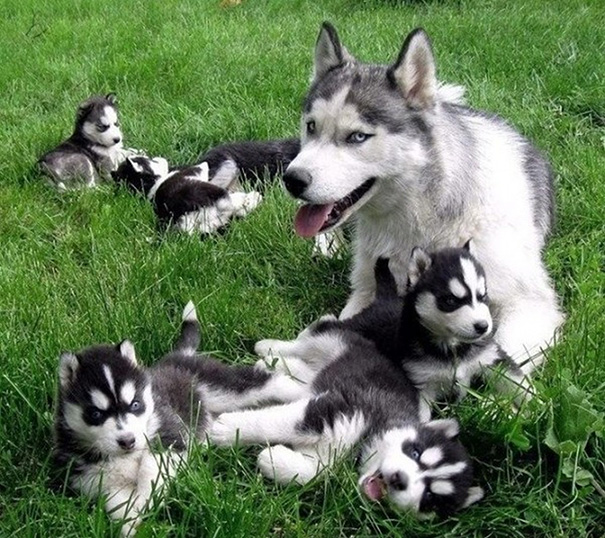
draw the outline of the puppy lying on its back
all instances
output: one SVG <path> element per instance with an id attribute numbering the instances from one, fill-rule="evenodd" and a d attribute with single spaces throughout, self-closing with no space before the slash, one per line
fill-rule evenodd
<path id="1" fill-rule="evenodd" d="M 151 368 L 145 368 L 138 364 L 133 346 L 127 339 L 118 345 L 100 345 L 87 348 L 76 353 L 66 352 L 61 355 L 59 367 L 59 389 L 55 423 L 55 439 L 54 460 L 60 471 L 66 472 L 69 485 L 77 491 L 91 498 L 106 497 L 106 508 L 113 519 L 124 520 L 123 535 L 132 535 L 153 493 L 161 493 L 164 480 L 174 475 L 178 466 L 186 457 L 186 449 L 191 441 L 205 441 L 205 432 L 212 418 L 220 413 L 271 401 L 290 401 L 301 397 L 301 385 L 287 376 L 265 372 L 251 366 L 228 366 L 196 352 L 200 341 L 200 329 L 194 306 L 190 302 L 184 309 L 181 334 L 172 352 Z M 156 444 L 163 448 L 164 452 L 155 452 Z"/>
<path id="2" fill-rule="evenodd" d="M 111 171 L 115 170 L 119 164 L 132 151 L 124 150 L 122 142 L 123 138 L 118 117 L 118 109 L 115 94 L 111 93 L 104 97 L 100 96 L 92 96 L 80 104 L 77 111 L 74 132 L 69 138 L 41 157 L 38 162 L 39 167 L 53 185 L 62 190 L 83 186 L 91 187 L 108 178 Z"/>
<path id="3" fill-rule="evenodd" d="M 210 234 L 226 226 L 232 217 L 243 217 L 256 208 L 263 197 L 257 192 L 231 192 L 208 181 L 208 164 L 203 163 L 170 171 L 167 161 L 162 158 L 151 158 L 140 156 L 127 158 L 111 176 L 117 181 L 124 184 L 132 190 L 143 194 L 152 202 L 156 214 L 161 223 L 166 225 L 171 224 L 178 229 L 191 234 L 195 232 Z"/>

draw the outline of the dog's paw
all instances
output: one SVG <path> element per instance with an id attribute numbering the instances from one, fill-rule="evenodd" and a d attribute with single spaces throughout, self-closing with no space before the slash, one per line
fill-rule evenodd
<path id="1" fill-rule="evenodd" d="M 245 217 L 258 206 L 262 199 L 262 195 L 255 191 L 247 193 L 243 192 L 236 192 L 231 194 L 230 196 L 234 211 L 234 215 L 238 217 Z"/>
<path id="2" fill-rule="evenodd" d="M 268 357 L 269 362 L 271 362 L 271 358 L 278 354 L 283 341 L 279 340 L 271 339 L 265 339 L 257 342 L 254 347 L 255 354 L 261 357 Z"/>
<path id="3" fill-rule="evenodd" d="M 318 467 L 317 462 L 314 458 L 291 449 L 283 445 L 275 445 L 262 450 L 257 457 L 257 465 L 261 473 L 267 478 L 281 484 L 288 484 L 293 482 L 301 485 L 306 483 L 312 479 L 318 473 Z"/>
<path id="4" fill-rule="evenodd" d="M 220 446 L 230 446 L 236 444 L 239 434 L 239 422 L 237 418 L 238 413 L 223 413 L 213 422 L 208 432 L 208 438 L 213 443 Z"/>

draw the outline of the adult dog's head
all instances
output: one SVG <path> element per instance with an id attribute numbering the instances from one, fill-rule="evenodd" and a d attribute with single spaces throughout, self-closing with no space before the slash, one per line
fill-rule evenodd
<path id="1" fill-rule="evenodd" d="M 316 45 L 312 85 L 306 98 L 303 109 L 301 151 L 288 167 L 283 179 L 286 188 L 290 194 L 306 203 L 298 212 L 295 224 L 296 232 L 305 238 L 336 228 L 363 206 L 379 204 L 382 209 L 392 203 L 394 189 L 405 189 L 428 165 L 431 146 L 431 112 L 439 100 L 460 101 L 462 89 L 449 86 L 439 87 L 435 74 L 434 60 L 428 36 L 419 28 L 407 36 L 397 60 L 390 66 L 359 63 L 341 44 L 335 28 L 328 23 L 323 23 Z"/>

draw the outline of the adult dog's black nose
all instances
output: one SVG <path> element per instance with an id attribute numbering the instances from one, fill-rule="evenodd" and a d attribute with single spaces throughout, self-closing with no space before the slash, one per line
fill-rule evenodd
<path id="1" fill-rule="evenodd" d="M 291 195 L 296 198 L 300 197 L 310 183 L 312 177 L 307 172 L 299 170 L 287 170 L 283 177 L 283 181 L 286 188 Z"/>

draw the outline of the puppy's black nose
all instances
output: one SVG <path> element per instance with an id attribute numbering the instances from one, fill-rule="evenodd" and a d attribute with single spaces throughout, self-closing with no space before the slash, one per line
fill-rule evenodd
<path id="1" fill-rule="evenodd" d="M 485 334 L 488 330 L 489 324 L 487 321 L 483 320 L 478 322 L 474 323 L 474 328 L 476 333 L 479 335 Z"/>
<path id="2" fill-rule="evenodd" d="M 408 486 L 408 477 L 404 473 L 398 472 L 394 472 L 388 479 L 388 484 L 394 489 L 401 491 L 406 490 Z"/>
<path id="3" fill-rule="evenodd" d="M 287 170 L 283 177 L 283 181 L 286 188 L 293 197 L 298 198 L 306 189 L 310 183 L 312 177 L 307 172 L 294 170 Z"/>
<path id="4" fill-rule="evenodd" d="M 125 450 L 130 450 L 134 448 L 135 444 L 135 439 L 134 435 L 130 434 L 124 436 L 117 439 L 117 442 L 120 447 Z"/>
<path id="5" fill-rule="evenodd" d="M 114 137 L 113 140 L 114 144 L 120 143 L 121 139 L 120 137 Z"/>

